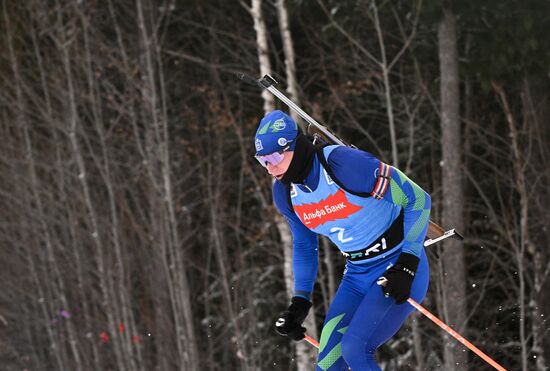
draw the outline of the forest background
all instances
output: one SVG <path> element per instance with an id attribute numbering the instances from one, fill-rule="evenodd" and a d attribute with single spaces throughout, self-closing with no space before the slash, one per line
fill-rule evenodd
<path id="1" fill-rule="evenodd" d="M 432 285 L 423 304 L 509 370 L 547 370 L 550 364 L 550 294 L 550 206 L 550 2 L 543 0 L 382 1 L 290 0 L 194 1 L 190 0 L 1 0 L 0 17 L 0 370 L 312 370 L 316 352 L 304 342 L 292 343 L 274 333 L 273 320 L 289 303 L 291 275 L 289 268 L 290 234 L 270 200 L 271 179 L 254 159 L 253 133 L 265 111 L 285 106 L 234 77 L 238 71 L 257 77 L 270 72 L 283 90 L 314 117 L 357 146 L 402 169 L 433 196 L 432 220 L 463 232 L 464 242 L 450 241 L 429 248 Z M 489 366 L 416 312 L 396 337 L 378 351 L 379 361 L 386 370 L 482 370 Z M 320 239 L 320 266 L 308 332 L 316 338 L 343 269 L 343 257 L 324 239 Z"/>

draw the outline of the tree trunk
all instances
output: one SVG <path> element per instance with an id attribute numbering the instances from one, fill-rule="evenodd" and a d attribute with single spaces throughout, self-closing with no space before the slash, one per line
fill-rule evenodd
<path id="1" fill-rule="evenodd" d="M 455 15 L 448 9 L 444 9 L 443 19 L 439 23 L 438 35 L 441 83 L 440 89 L 441 101 L 441 113 L 442 177 L 443 200 L 442 221 L 444 226 L 451 226 L 463 231 L 463 199 L 461 133 L 459 113 L 460 106 L 456 26 Z M 462 333 L 464 330 L 467 304 L 466 297 L 465 264 L 462 243 L 452 239 L 445 241 L 442 257 L 443 274 L 442 283 L 443 302 L 439 304 L 445 319 L 450 326 L 457 329 Z M 467 354 L 461 344 L 443 334 L 445 365 L 445 370 L 466 370 Z"/>
<path id="2" fill-rule="evenodd" d="M 293 44 L 288 21 L 288 13 L 283 0 L 277 0 L 277 10 L 280 30 L 282 38 L 285 57 L 285 61 L 287 82 L 287 89 L 290 95 L 290 99 L 294 101 L 299 107 L 298 87 L 296 75 L 295 56 Z M 284 220 L 282 226 L 279 226 L 280 220 L 284 218 L 277 218 L 278 227 L 281 234 L 283 243 L 285 262 L 284 266 L 285 270 L 285 281 L 288 293 L 292 293 L 293 284 L 292 267 L 292 242 L 290 238 L 290 231 Z M 297 369 L 303 371 L 310 369 L 312 364 L 317 359 L 317 352 L 315 348 L 310 346 L 304 342 L 296 342 L 296 347 Z M 305 321 L 304 325 L 308 330 L 308 335 L 318 339 L 315 321 L 315 311 L 312 307 Z M 295 112 L 291 110 L 290 114 L 296 122 L 299 122 L 299 115 Z"/>
<path id="3" fill-rule="evenodd" d="M 287 90 L 291 99 L 300 107 L 300 101 L 298 93 L 298 87 L 296 73 L 295 55 L 292 37 L 290 30 L 287 11 L 284 0 L 277 0 L 276 4 L 279 24 L 285 58 L 285 64 L 287 84 Z M 295 112 L 291 110 L 290 114 L 297 123 L 299 120 L 299 115 Z"/>
<path id="4" fill-rule="evenodd" d="M 262 5 L 262 0 L 252 0 L 252 7 L 249 9 L 254 22 L 254 28 L 256 32 L 257 48 L 259 61 L 260 73 L 261 76 L 271 73 L 271 64 L 269 59 L 268 36 L 267 28 L 261 11 Z M 262 92 L 262 97 L 264 102 L 263 107 L 265 113 L 272 111 L 275 107 L 274 98 L 268 90 L 264 89 Z"/>
<path id="5" fill-rule="evenodd" d="M 164 264 L 169 284 L 170 298 L 175 324 L 176 342 L 179 355 L 178 369 L 199 369 L 201 364 L 193 319 L 192 296 L 184 254 L 181 247 L 181 240 L 175 213 L 175 198 L 173 190 L 170 154 L 170 135 L 168 131 L 168 119 L 165 84 L 162 67 L 161 48 L 157 36 L 154 26 L 150 25 L 150 15 L 155 5 L 153 3 L 136 0 L 137 18 L 141 44 L 144 52 L 142 67 L 144 71 L 144 81 L 142 95 L 146 105 L 144 113 L 152 119 L 152 129 L 149 146 L 145 153 L 152 157 L 147 160 L 150 167 L 151 182 L 157 184 L 156 190 L 161 199 L 159 229 L 167 254 L 163 254 Z M 160 169 L 155 169 L 156 164 L 160 165 Z"/>
<path id="6" fill-rule="evenodd" d="M 390 67 L 388 65 L 385 47 L 385 44 L 380 25 L 378 14 L 378 9 L 375 0 L 372 3 L 372 7 L 374 15 L 374 23 L 379 44 L 381 59 L 379 63 L 383 78 L 384 86 L 384 96 L 390 134 L 392 157 L 392 165 L 399 168 L 399 161 L 395 125 L 394 114 L 390 81 L 389 82 Z"/>
<path id="7" fill-rule="evenodd" d="M 35 158 L 33 147 L 31 140 L 30 127 L 27 115 L 28 110 L 23 98 L 22 88 L 22 81 L 13 47 L 9 20 L 6 13 L 5 3 L 3 3 L 3 7 L 7 29 L 8 46 L 13 75 L 15 80 L 15 87 L 17 103 L 16 108 L 17 113 L 16 115 L 19 126 L 22 130 L 25 141 L 26 157 L 28 162 L 30 181 L 31 194 L 36 208 L 37 220 L 39 224 L 38 231 L 38 239 L 45 244 L 47 253 L 47 258 L 45 263 L 47 275 L 52 278 L 46 280 L 52 282 L 52 288 L 56 291 L 55 294 L 63 308 L 68 308 L 68 305 L 65 286 L 54 251 L 54 242 L 48 226 L 45 212 L 45 208 L 40 195 L 40 185 L 38 181 Z M 75 330 L 73 323 L 69 321 L 67 326 L 69 338 L 69 343 L 72 354 L 74 358 L 74 362 L 66 363 L 66 367 L 75 367 L 79 370 L 83 369 L 81 355 L 77 345 Z M 57 352 L 65 352 L 63 345 L 61 342 Z M 62 358 L 67 362 L 67 355 Z"/>
<path id="8" fill-rule="evenodd" d="M 527 251 L 532 261 L 533 286 L 530 291 L 529 308 L 531 316 L 531 328 L 532 340 L 531 352 L 535 358 L 536 369 L 541 371 L 546 370 L 549 348 L 544 344 L 547 338 L 546 334 L 545 318 L 548 313 L 548 300 L 545 289 L 547 271 L 548 253 L 545 247 L 544 228 L 538 226 L 547 226 L 549 213 L 547 207 L 542 205 L 548 205 L 548 192 L 545 192 L 545 186 L 533 185 L 534 189 L 527 187 L 530 193 L 537 192 L 543 200 L 535 201 L 527 194 L 523 196 L 529 204 L 529 214 L 538 216 L 526 222 L 527 232 L 534 231 L 526 237 Z M 520 165 L 519 169 L 527 173 L 522 176 L 524 183 L 536 176 L 538 172 L 544 173 L 538 169 L 533 173 L 532 167 L 528 166 L 530 162 L 547 163 L 550 154 L 542 125 L 548 122 L 549 115 L 547 85 L 543 78 L 525 76 L 522 88 L 522 105 L 524 121 L 523 126 L 519 131 L 528 136 L 525 140 L 529 144 L 529 148 L 520 147 L 524 153 L 534 153 Z M 550 175 L 547 167 L 546 176 Z"/>

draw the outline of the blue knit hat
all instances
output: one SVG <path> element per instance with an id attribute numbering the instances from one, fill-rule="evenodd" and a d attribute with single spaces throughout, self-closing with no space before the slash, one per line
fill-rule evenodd
<path id="1" fill-rule="evenodd" d="M 295 121 L 288 115 L 279 110 L 275 110 L 267 114 L 261 121 L 255 136 L 255 140 L 256 156 L 260 156 L 283 150 L 287 147 L 290 146 L 289 150 L 294 150 L 295 140 L 299 133 L 298 127 Z"/>

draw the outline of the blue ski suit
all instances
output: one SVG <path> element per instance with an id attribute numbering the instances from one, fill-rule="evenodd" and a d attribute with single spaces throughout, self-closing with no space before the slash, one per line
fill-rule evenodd
<path id="1" fill-rule="evenodd" d="M 313 165 L 303 184 L 292 184 L 290 193 L 291 207 L 289 203 L 288 189 L 277 180 L 273 186 L 274 204 L 287 220 L 293 237 L 294 295 L 310 299 L 312 293 L 318 265 L 318 249 L 317 234 L 326 235 L 347 258 L 358 250 L 373 245 L 401 214 L 403 221 L 403 239 L 393 247 L 378 244 L 368 249 L 369 254 L 361 260 L 353 261 L 348 259 L 341 283 L 326 315 L 321 336 L 317 370 L 381 370 L 375 359 L 375 350 L 396 333 L 413 309 L 408 303 L 398 305 L 392 297 L 387 298 L 376 282 L 396 261 L 401 251 L 417 256 L 420 260 L 411 289 L 411 297 L 418 302 L 422 301 L 427 291 L 429 280 L 429 268 L 423 245 L 428 226 L 431 204 L 430 196 L 395 167 L 390 167 L 389 184 L 382 198 L 357 196 L 339 187 L 323 167 L 316 154 Z M 368 152 L 342 146 L 328 146 L 323 149 L 324 156 L 335 177 L 348 190 L 354 193 L 370 193 L 378 185 L 381 162 Z"/>

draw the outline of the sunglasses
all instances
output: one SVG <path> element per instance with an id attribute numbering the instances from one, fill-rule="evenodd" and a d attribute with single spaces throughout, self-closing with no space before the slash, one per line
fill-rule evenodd
<path id="1" fill-rule="evenodd" d="M 280 164 L 284 159 L 284 152 L 288 150 L 291 146 L 287 146 L 280 151 L 275 152 L 265 155 L 259 155 L 255 156 L 256 160 L 264 167 L 267 167 L 268 164 L 271 164 L 272 166 L 276 166 Z"/>

